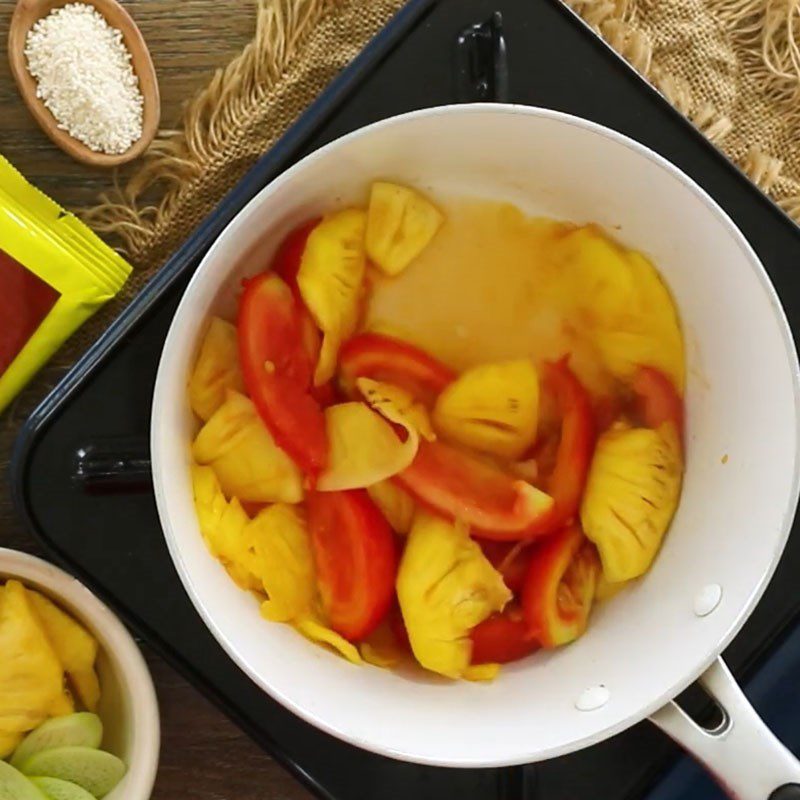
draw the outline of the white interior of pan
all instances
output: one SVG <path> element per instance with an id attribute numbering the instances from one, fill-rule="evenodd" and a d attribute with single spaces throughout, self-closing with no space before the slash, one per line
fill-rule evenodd
<path id="1" fill-rule="evenodd" d="M 158 504 L 170 549 L 188 593 L 215 636 L 245 672 L 275 698 L 312 723 L 357 745 L 403 759 L 458 766 L 520 763 L 554 756 L 599 740 L 641 719 L 693 680 L 731 638 L 760 595 L 783 548 L 797 498 L 797 360 L 778 301 L 751 249 L 709 198 L 672 167 L 624 137 L 573 118 L 540 110 L 493 106 L 461 107 L 423 112 L 386 121 L 345 138 L 312 155 L 261 192 L 220 237 L 187 290 L 165 345 L 154 401 L 153 452 Z M 341 204 L 364 200 L 368 183 L 384 177 L 420 187 L 436 196 L 468 194 L 514 201 L 528 212 L 609 226 L 622 241 L 651 255 L 672 288 L 684 322 L 688 354 L 688 464 L 682 502 L 660 556 L 646 578 L 597 610 L 587 634 L 572 646 L 506 667 L 494 684 L 451 683 L 431 677 L 355 667 L 302 639 L 290 628 L 261 620 L 256 601 L 236 587 L 206 551 L 194 515 L 188 469 L 188 442 L 194 427 L 185 398 L 186 378 L 206 320 L 215 311 L 230 309 L 241 277 L 263 269 L 280 238 L 297 222 Z M 723 587 L 721 605 L 704 619 L 693 614 L 694 595 L 711 582 Z M 610 691 L 608 703 L 594 712 L 577 711 L 574 702 L 583 691 L 601 684 Z M 418 324 L 424 325 L 425 301 L 420 303 Z"/>

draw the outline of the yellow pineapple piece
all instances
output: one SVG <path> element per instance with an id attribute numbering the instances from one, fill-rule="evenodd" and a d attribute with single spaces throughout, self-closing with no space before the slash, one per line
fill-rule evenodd
<path id="1" fill-rule="evenodd" d="M 94 668 L 98 650 L 98 643 L 89 631 L 75 619 L 45 596 L 33 590 L 27 590 L 30 602 L 70 682 L 83 706 L 92 712 L 96 709 L 100 696 L 100 686 Z M 74 711 L 74 701 L 69 690 L 64 689 L 50 712 L 51 716 L 60 716 Z"/>
<path id="2" fill-rule="evenodd" d="M 35 591 L 27 590 L 30 602 L 45 631 L 46 635 L 65 671 L 70 673 L 88 669 L 94 666 L 98 650 L 98 643 L 85 627 L 45 596 Z"/>
<path id="3" fill-rule="evenodd" d="M 227 390 L 232 389 L 240 392 L 244 392 L 244 383 L 239 364 L 237 332 L 234 324 L 213 316 L 201 345 L 199 355 L 189 382 L 188 392 L 191 408 L 203 421 L 207 421 L 222 404 Z"/>
<path id="4" fill-rule="evenodd" d="M 615 596 L 624 588 L 629 585 L 630 581 L 622 581 L 614 583 L 610 582 L 601 570 L 596 582 L 595 593 L 595 600 L 601 602 L 610 599 Z"/>
<path id="5" fill-rule="evenodd" d="M 408 436 L 405 442 L 401 442 L 389 423 L 380 415 L 361 402 L 347 402 L 328 407 L 324 413 L 329 444 L 328 465 L 319 477 L 316 488 L 320 491 L 334 491 L 363 488 L 388 478 L 407 468 L 412 462 L 418 449 L 419 439 L 415 429 L 407 426 Z"/>
<path id="6" fill-rule="evenodd" d="M 252 540 L 256 557 L 256 572 L 268 597 L 262 606 L 262 615 L 274 621 L 287 622 L 313 616 L 315 612 L 316 587 L 314 561 L 304 513 L 298 508 L 283 504 L 276 504 L 259 512 L 249 525 L 248 534 Z"/>
<path id="7" fill-rule="evenodd" d="M 436 441 L 436 436 L 426 407 L 421 403 L 408 391 L 389 383 L 377 381 L 363 377 L 356 379 L 356 386 L 368 404 L 389 421 L 407 428 L 412 427 L 425 441 Z"/>
<path id="8" fill-rule="evenodd" d="M 0 759 L 5 759 L 12 754 L 22 739 L 24 734 L 20 732 L 7 733 L 0 730 Z"/>
<path id="9" fill-rule="evenodd" d="M 87 668 L 89 669 L 75 671 L 69 675 L 69 682 L 83 707 L 92 712 L 96 712 L 101 696 L 101 690 L 98 676 L 94 668 Z"/>
<path id="10" fill-rule="evenodd" d="M 413 653 L 422 667 L 452 678 L 464 677 L 470 668 L 471 649 L 470 630 L 496 611 L 500 611 L 512 597 L 501 575 L 491 564 L 464 527 L 424 512 L 418 512 L 408 538 L 397 577 L 397 594 Z"/>
<path id="11" fill-rule="evenodd" d="M 399 274 L 428 245 L 444 222 L 444 215 L 423 195 L 407 187 L 386 182 L 374 182 L 371 189 L 366 228 L 366 250 L 370 260 L 386 274 L 392 276 Z"/>
<path id="12" fill-rule="evenodd" d="M 601 229 L 592 224 L 574 230 L 561 239 L 559 251 L 563 272 L 560 287 L 565 290 L 567 302 L 578 302 L 581 316 L 589 326 L 601 328 L 629 313 L 637 305 L 638 292 L 635 280 L 623 250 L 604 235 Z"/>
<path id="13" fill-rule="evenodd" d="M 656 429 L 614 427 L 603 434 L 598 441 L 590 469 L 580 514 L 585 535 L 598 547 L 605 578 L 612 583 L 629 580 L 642 574 L 650 567 L 677 507 L 680 494 L 683 466 L 678 435 L 671 423 Z"/>
<path id="14" fill-rule="evenodd" d="M 408 534 L 412 525 L 416 509 L 416 504 L 410 495 L 390 480 L 384 480 L 367 487 L 367 491 L 370 497 L 395 532 L 403 536 Z"/>
<path id="15" fill-rule="evenodd" d="M 390 668 L 396 666 L 401 660 L 403 656 L 402 650 L 395 638 L 388 623 L 384 621 L 372 632 L 368 638 L 359 644 L 359 650 L 361 657 L 366 663 L 382 668 Z"/>
<path id="16" fill-rule="evenodd" d="M 256 571 L 268 596 L 261 606 L 261 615 L 270 621 L 291 623 L 300 633 L 311 641 L 330 647 L 353 663 L 361 663 L 361 658 L 356 647 L 325 625 L 319 607 L 312 549 L 304 515 L 299 508 L 283 504 L 276 504 L 259 512 L 248 527 L 248 535 L 252 539 L 256 557 Z"/>
<path id="17" fill-rule="evenodd" d="M 497 663 L 485 663 L 483 664 L 471 665 L 466 668 L 462 676 L 466 680 L 476 682 L 491 682 L 498 676 L 501 670 L 501 665 Z"/>
<path id="18" fill-rule="evenodd" d="M 237 498 L 227 501 L 214 471 L 209 467 L 193 465 L 191 470 L 196 511 L 201 532 L 211 554 L 221 562 L 240 588 L 260 591 L 261 585 L 255 565 L 255 553 L 252 542 L 246 530 L 250 520 Z"/>
<path id="19" fill-rule="evenodd" d="M 49 710 L 49 716 L 54 717 L 62 716 L 75 712 L 75 707 L 74 700 L 70 691 L 65 687 Z"/>
<path id="20" fill-rule="evenodd" d="M 628 382 L 640 366 L 651 366 L 659 369 L 669 376 L 681 393 L 684 385 L 685 374 L 683 339 L 677 309 L 669 290 L 652 264 L 640 253 L 626 250 L 611 241 L 597 226 L 590 225 L 575 230 L 561 240 L 556 260 L 560 270 L 556 303 L 565 310 L 572 323 L 587 336 L 607 370 L 618 379 Z"/>
<path id="21" fill-rule="evenodd" d="M 678 390 L 682 394 L 685 380 L 684 345 L 677 311 L 671 294 L 653 265 L 638 253 L 627 253 L 627 262 L 637 290 L 636 304 L 616 323 L 598 331 L 596 341 L 602 358 L 612 373 L 621 380 L 629 381 L 641 365 L 658 368 L 670 378 Z"/>
<path id="22" fill-rule="evenodd" d="M 277 445 L 259 416 L 253 402 L 242 394 L 229 390 L 223 403 L 198 433 L 192 447 L 192 453 L 198 464 L 208 466 L 214 470 L 224 494 L 228 497 L 236 497 L 245 502 L 280 502 L 297 503 L 303 499 L 303 475 L 290 457 Z"/>
<path id="23" fill-rule="evenodd" d="M 358 648 L 339 634 L 313 618 L 306 618 L 295 623 L 295 628 L 310 641 L 330 647 L 353 664 L 359 665 L 363 662 Z"/>
<path id="24" fill-rule="evenodd" d="M 248 534 L 248 525 L 250 520 L 237 498 L 233 497 L 222 517 L 214 538 L 215 543 L 218 548 L 218 556 L 237 585 L 246 590 L 261 591 L 261 582 L 258 578 L 255 556 L 252 541 Z"/>
<path id="25" fill-rule="evenodd" d="M 361 210 L 352 208 L 328 215 L 313 230 L 307 240 L 297 278 L 300 293 L 315 322 L 323 333 L 323 340 L 314 378 L 315 385 L 325 384 L 334 375 L 340 344 L 354 333 L 358 320 L 362 285 L 366 264 L 364 241 L 366 214 Z"/>
<path id="26" fill-rule="evenodd" d="M 14 734 L 31 730 L 45 720 L 58 701 L 63 689 L 63 668 L 41 625 L 24 587 L 18 580 L 8 580 L 0 592 L 0 734 Z"/>
<path id="27" fill-rule="evenodd" d="M 448 439 L 486 453 L 513 459 L 520 457 L 531 445 L 536 437 L 539 403 L 539 381 L 537 371 L 532 362 L 526 359 L 480 365 L 468 370 L 442 392 L 435 405 L 433 419 L 437 430 Z"/>

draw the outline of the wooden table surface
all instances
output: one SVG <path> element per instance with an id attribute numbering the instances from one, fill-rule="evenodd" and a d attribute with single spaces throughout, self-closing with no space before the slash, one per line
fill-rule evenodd
<path id="1" fill-rule="evenodd" d="M 147 646 L 143 646 L 159 695 L 162 723 L 161 761 L 153 800 L 298 800 L 312 796 Z M 162 127 L 177 127 L 182 102 L 207 82 L 213 69 L 224 64 L 248 41 L 253 32 L 254 4 L 251 0 L 126 0 L 125 5 L 139 24 L 149 44 L 159 76 L 162 99 Z M 64 206 L 71 208 L 92 204 L 99 192 L 111 186 L 111 173 L 81 165 L 60 152 L 38 128 L 18 96 L 5 58 L 0 59 L 0 151 L 30 180 Z M 61 365 L 46 368 L 13 406 L 0 417 L 0 467 L 4 470 L 13 441 L 22 421 L 65 367 Z M 0 482 L 0 545 L 39 554 L 40 546 L 15 516 L 7 488 L 7 479 Z M 0 42 L 5 43 L 14 2 L 0 0 Z"/>

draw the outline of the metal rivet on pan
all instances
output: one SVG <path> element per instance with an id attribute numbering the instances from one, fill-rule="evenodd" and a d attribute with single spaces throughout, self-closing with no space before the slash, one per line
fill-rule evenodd
<path id="1" fill-rule="evenodd" d="M 580 711 L 591 711 L 599 709 L 609 701 L 610 697 L 610 692 L 608 688 L 602 684 L 586 689 L 580 694 L 575 702 L 575 707 Z"/>
<path id="2" fill-rule="evenodd" d="M 714 611 L 718 606 L 722 598 L 723 588 L 718 584 L 708 584 L 701 589 L 694 598 L 693 609 L 695 614 L 699 617 L 703 617 Z"/>

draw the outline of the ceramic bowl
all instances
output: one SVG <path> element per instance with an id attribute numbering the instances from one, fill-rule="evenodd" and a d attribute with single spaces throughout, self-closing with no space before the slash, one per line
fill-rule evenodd
<path id="1" fill-rule="evenodd" d="M 99 599 L 74 577 L 44 560 L 18 551 L 0 548 L 0 581 L 14 578 L 46 595 L 78 620 L 92 633 L 99 643 L 97 669 L 102 691 L 98 713 L 104 725 L 102 748 L 120 757 L 128 767 L 126 775 L 114 790 L 106 796 L 106 800 L 149 800 L 155 780 L 159 758 L 160 732 L 158 705 L 150 673 L 135 641 L 120 621 Z"/>

